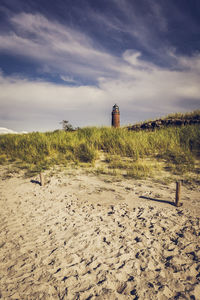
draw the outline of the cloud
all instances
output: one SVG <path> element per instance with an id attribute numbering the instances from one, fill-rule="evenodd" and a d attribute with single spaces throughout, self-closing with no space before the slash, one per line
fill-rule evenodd
<path id="1" fill-rule="evenodd" d="M 11 129 L 6 128 L 2 127 L 0 127 L 0 135 L 3 134 L 24 134 L 28 133 L 25 131 L 17 132 Z"/>
<path id="2" fill-rule="evenodd" d="M 13 130 L 1 127 L 0 128 L 0 134 L 9 134 L 7 133 L 12 134 L 17 134 L 17 132 L 13 131 Z"/>
<path id="3" fill-rule="evenodd" d="M 52 130 L 57 128 L 60 121 L 64 119 L 68 120 L 77 126 L 83 125 L 84 121 L 88 119 L 88 115 L 97 110 L 102 110 L 102 103 L 105 99 L 103 96 L 103 91 L 96 87 L 92 86 L 67 86 L 39 81 L 29 81 L 29 80 L 12 77 L 8 77 L 0 76 L 0 87 L 1 91 L 0 100 L 0 114 L 1 126 L 15 128 L 15 130 Z M 21 128 L 22 124 L 26 124 L 26 127 Z M 99 120 L 97 116 L 95 120 Z"/>
<path id="4" fill-rule="evenodd" d="M 74 77 L 61 75 L 60 78 L 64 81 L 68 83 L 75 83 L 78 82 L 74 79 L 72 78 Z"/>
<path id="5" fill-rule="evenodd" d="M 153 0 L 147 0 L 139 2 L 120 0 L 112 0 L 113 5 L 114 9 L 114 13 L 111 12 L 107 14 L 105 13 L 99 13 L 94 12 L 90 14 L 93 19 L 97 22 L 103 26 L 105 31 L 111 31 L 112 33 L 112 38 L 115 39 L 115 34 L 113 34 L 115 31 L 118 37 L 120 33 L 126 35 L 125 43 L 134 43 L 137 50 L 141 51 L 141 49 L 152 55 L 156 55 L 158 60 L 158 56 L 162 57 L 166 55 L 165 46 L 170 47 L 166 39 L 165 40 L 165 35 L 168 30 L 168 23 L 163 7 L 165 5 L 161 5 Z M 124 42 L 124 36 L 123 36 L 120 42 Z M 161 40 L 161 35 L 162 37 L 162 43 Z"/>
<path id="6" fill-rule="evenodd" d="M 139 52 L 138 52 L 131 50 L 126 50 L 123 54 L 123 56 L 124 60 L 128 62 L 129 63 L 134 66 L 138 66 L 139 64 L 139 58 L 141 57 L 141 53 Z"/>
<path id="7" fill-rule="evenodd" d="M 12 16 L 9 20 L 13 28 L 8 34 L 0 33 L 0 52 L 8 53 L 15 56 L 17 55 L 35 62 L 41 67 L 37 68 L 44 73 L 59 73 L 61 78 L 78 77 L 85 82 L 93 81 L 97 82 L 99 77 L 115 77 L 124 67 L 125 62 L 117 55 L 112 54 L 114 49 L 106 50 L 98 40 L 79 30 L 73 28 L 66 24 L 62 24 L 55 20 L 50 20 L 38 13 L 33 14 L 23 12 Z M 168 61 L 173 57 L 168 55 L 166 49 L 160 48 L 155 32 L 152 27 L 148 23 L 149 17 L 144 19 L 137 15 L 138 10 L 129 9 L 128 2 L 124 3 L 118 0 L 116 6 L 120 10 L 120 17 L 118 18 L 112 14 L 104 16 L 102 13 L 87 12 L 88 18 L 92 20 L 96 26 L 104 26 L 104 33 L 109 27 L 112 31 L 129 35 L 129 39 L 132 39 L 136 45 L 141 44 L 143 48 L 156 55 L 161 58 L 168 56 Z M 157 16 L 160 12 L 158 5 L 152 5 Z M 114 40 L 117 34 L 112 34 Z M 139 52 L 136 48 L 131 50 Z M 127 22 L 122 22 L 124 18 Z"/>
<path id="8" fill-rule="evenodd" d="M 67 26 L 62 25 L 55 21 L 51 21 L 39 14 L 34 15 L 25 13 L 21 13 L 11 18 L 11 21 L 15 28 L 14 30 L 7 35 L 3 34 L 0 35 L 0 50 L 15 55 L 21 55 L 36 61 L 44 66 L 44 71 L 47 65 L 50 72 L 60 72 L 64 77 L 71 73 L 90 79 L 95 79 L 99 76 L 104 76 L 108 73 L 114 72 L 117 64 L 117 58 L 95 46 L 93 41 L 89 37 L 82 33 Z"/>
<path id="9" fill-rule="evenodd" d="M 130 51 L 125 52 L 121 59 L 121 69 L 118 75 L 114 78 L 101 77 L 98 81 L 98 86 L 86 85 L 88 86 L 68 86 L 49 83 L 42 81 L 33 81 L 16 77 L 7 77 L 2 74 L 0 77 L 0 87 L 1 91 L 0 100 L 0 117 L 3 121 L 1 114 L 8 116 L 2 125 L 8 126 L 6 122 L 21 123 L 19 122 L 29 123 L 31 128 L 35 130 L 56 129 L 60 120 L 67 119 L 75 126 L 98 125 L 110 125 L 110 112 L 113 104 L 117 101 L 122 111 L 121 117 L 122 124 L 133 123 L 140 120 L 138 118 L 146 119 L 150 117 L 155 117 L 172 112 L 192 110 L 199 108 L 200 102 L 199 69 L 197 67 L 200 59 L 198 56 L 191 58 L 184 57 L 177 59 L 178 63 L 178 69 L 174 70 L 166 69 L 142 61 L 138 52 Z M 20 130 L 29 130 L 29 128 L 20 128 Z"/>
<path id="10" fill-rule="evenodd" d="M 200 53 L 190 56 L 177 55 L 174 50 L 165 49 L 166 60 L 173 61 L 173 67 L 161 67 L 144 59 L 141 50 L 129 48 L 125 49 L 121 55 L 112 53 L 101 46 L 95 40 L 79 31 L 54 21 L 49 20 L 40 14 L 32 14 L 22 13 L 12 17 L 11 22 L 15 28 L 7 35 L 0 33 L 0 51 L 20 55 L 36 61 L 44 72 L 55 72 L 67 84 L 56 84 L 37 79 L 29 79 L 22 75 L 6 76 L 0 71 L 0 118 L 2 127 L 11 127 L 17 130 L 52 130 L 57 128 L 59 122 L 66 119 L 75 126 L 98 125 L 110 125 L 110 112 L 113 104 L 117 102 L 120 107 L 122 124 L 133 123 L 142 119 L 146 119 L 177 111 L 193 110 L 200 105 L 200 88 L 199 84 L 200 66 Z M 154 7 L 159 17 L 161 13 L 158 8 Z M 86 80 L 82 85 L 81 80 Z M 116 26 L 120 25 L 119 21 Z"/>

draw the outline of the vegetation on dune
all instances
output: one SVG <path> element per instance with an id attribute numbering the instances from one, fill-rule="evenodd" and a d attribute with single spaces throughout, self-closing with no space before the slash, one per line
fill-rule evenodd
<path id="1" fill-rule="evenodd" d="M 200 117 L 200 110 L 195 110 L 195 111 L 184 113 L 174 113 L 168 115 L 168 116 L 161 118 L 164 119 L 170 119 L 168 118 L 175 119 L 199 119 Z"/>
<path id="2" fill-rule="evenodd" d="M 195 110 L 195 111 L 183 114 L 184 113 L 179 113 L 171 114 L 165 117 L 153 120 L 149 120 L 139 123 L 133 124 L 135 125 L 130 125 L 127 127 L 129 130 L 136 131 L 145 130 L 152 131 L 156 129 L 160 129 L 166 127 L 170 127 L 187 125 L 200 124 L 200 110 Z"/>
<path id="3" fill-rule="evenodd" d="M 0 136 L 0 163 L 3 164 L 9 161 L 15 162 L 28 169 L 37 172 L 43 169 L 47 169 L 54 165 L 66 165 L 70 163 L 78 164 L 83 163 L 94 163 L 98 158 L 99 154 L 103 152 L 105 155 L 105 162 L 111 174 L 116 175 L 118 170 L 122 170 L 123 176 L 138 178 L 143 178 L 152 174 L 152 171 L 158 167 L 159 163 L 153 165 L 147 162 L 147 158 L 165 162 L 165 167 L 172 172 L 179 174 L 183 174 L 194 169 L 195 159 L 199 158 L 200 140 L 200 124 L 177 127 L 164 128 L 157 130 L 148 132 L 144 131 L 133 132 L 123 128 L 111 128 L 101 127 L 103 128 L 90 127 L 79 129 L 75 131 L 68 131 L 58 130 L 54 132 L 40 133 L 38 132 L 20 135 L 10 134 Z M 98 173 L 102 173 L 106 170 L 99 169 Z"/>

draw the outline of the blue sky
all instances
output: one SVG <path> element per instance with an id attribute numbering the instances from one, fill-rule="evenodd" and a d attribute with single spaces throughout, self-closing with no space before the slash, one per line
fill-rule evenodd
<path id="1" fill-rule="evenodd" d="M 120 106 L 122 125 L 162 116 L 174 112 L 184 112 L 200 109 L 200 0 L 63 0 L 1 0 L 0 5 L 0 127 L 4 127 L 18 131 L 44 131 L 58 129 L 60 121 L 67 120 L 75 126 L 95 126 L 110 125 L 112 105 L 116 103 Z"/>

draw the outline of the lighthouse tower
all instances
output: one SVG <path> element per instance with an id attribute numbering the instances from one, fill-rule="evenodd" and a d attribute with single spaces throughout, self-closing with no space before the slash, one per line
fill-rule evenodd
<path id="1" fill-rule="evenodd" d="M 120 114 L 119 107 L 116 103 L 113 107 L 112 114 L 112 126 L 116 128 L 120 127 Z"/>

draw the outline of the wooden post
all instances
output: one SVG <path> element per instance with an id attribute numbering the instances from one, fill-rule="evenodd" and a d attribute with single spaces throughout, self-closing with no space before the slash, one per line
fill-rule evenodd
<path id="1" fill-rule="evenodd" d="M 43 186 L 45 185 L 44 178 L 44 176 L 42 172 L 40 174 L 40 185 Z"/>
<path id="2" fill-rule="evenodd" d="M 178 207 L 182 204 L 180 204 L 180 200 L 181 186 L 181 182 L 179 181 L 180 182 L 176 182 L 176 194 L 175 203 L 176 207 Z"/>

